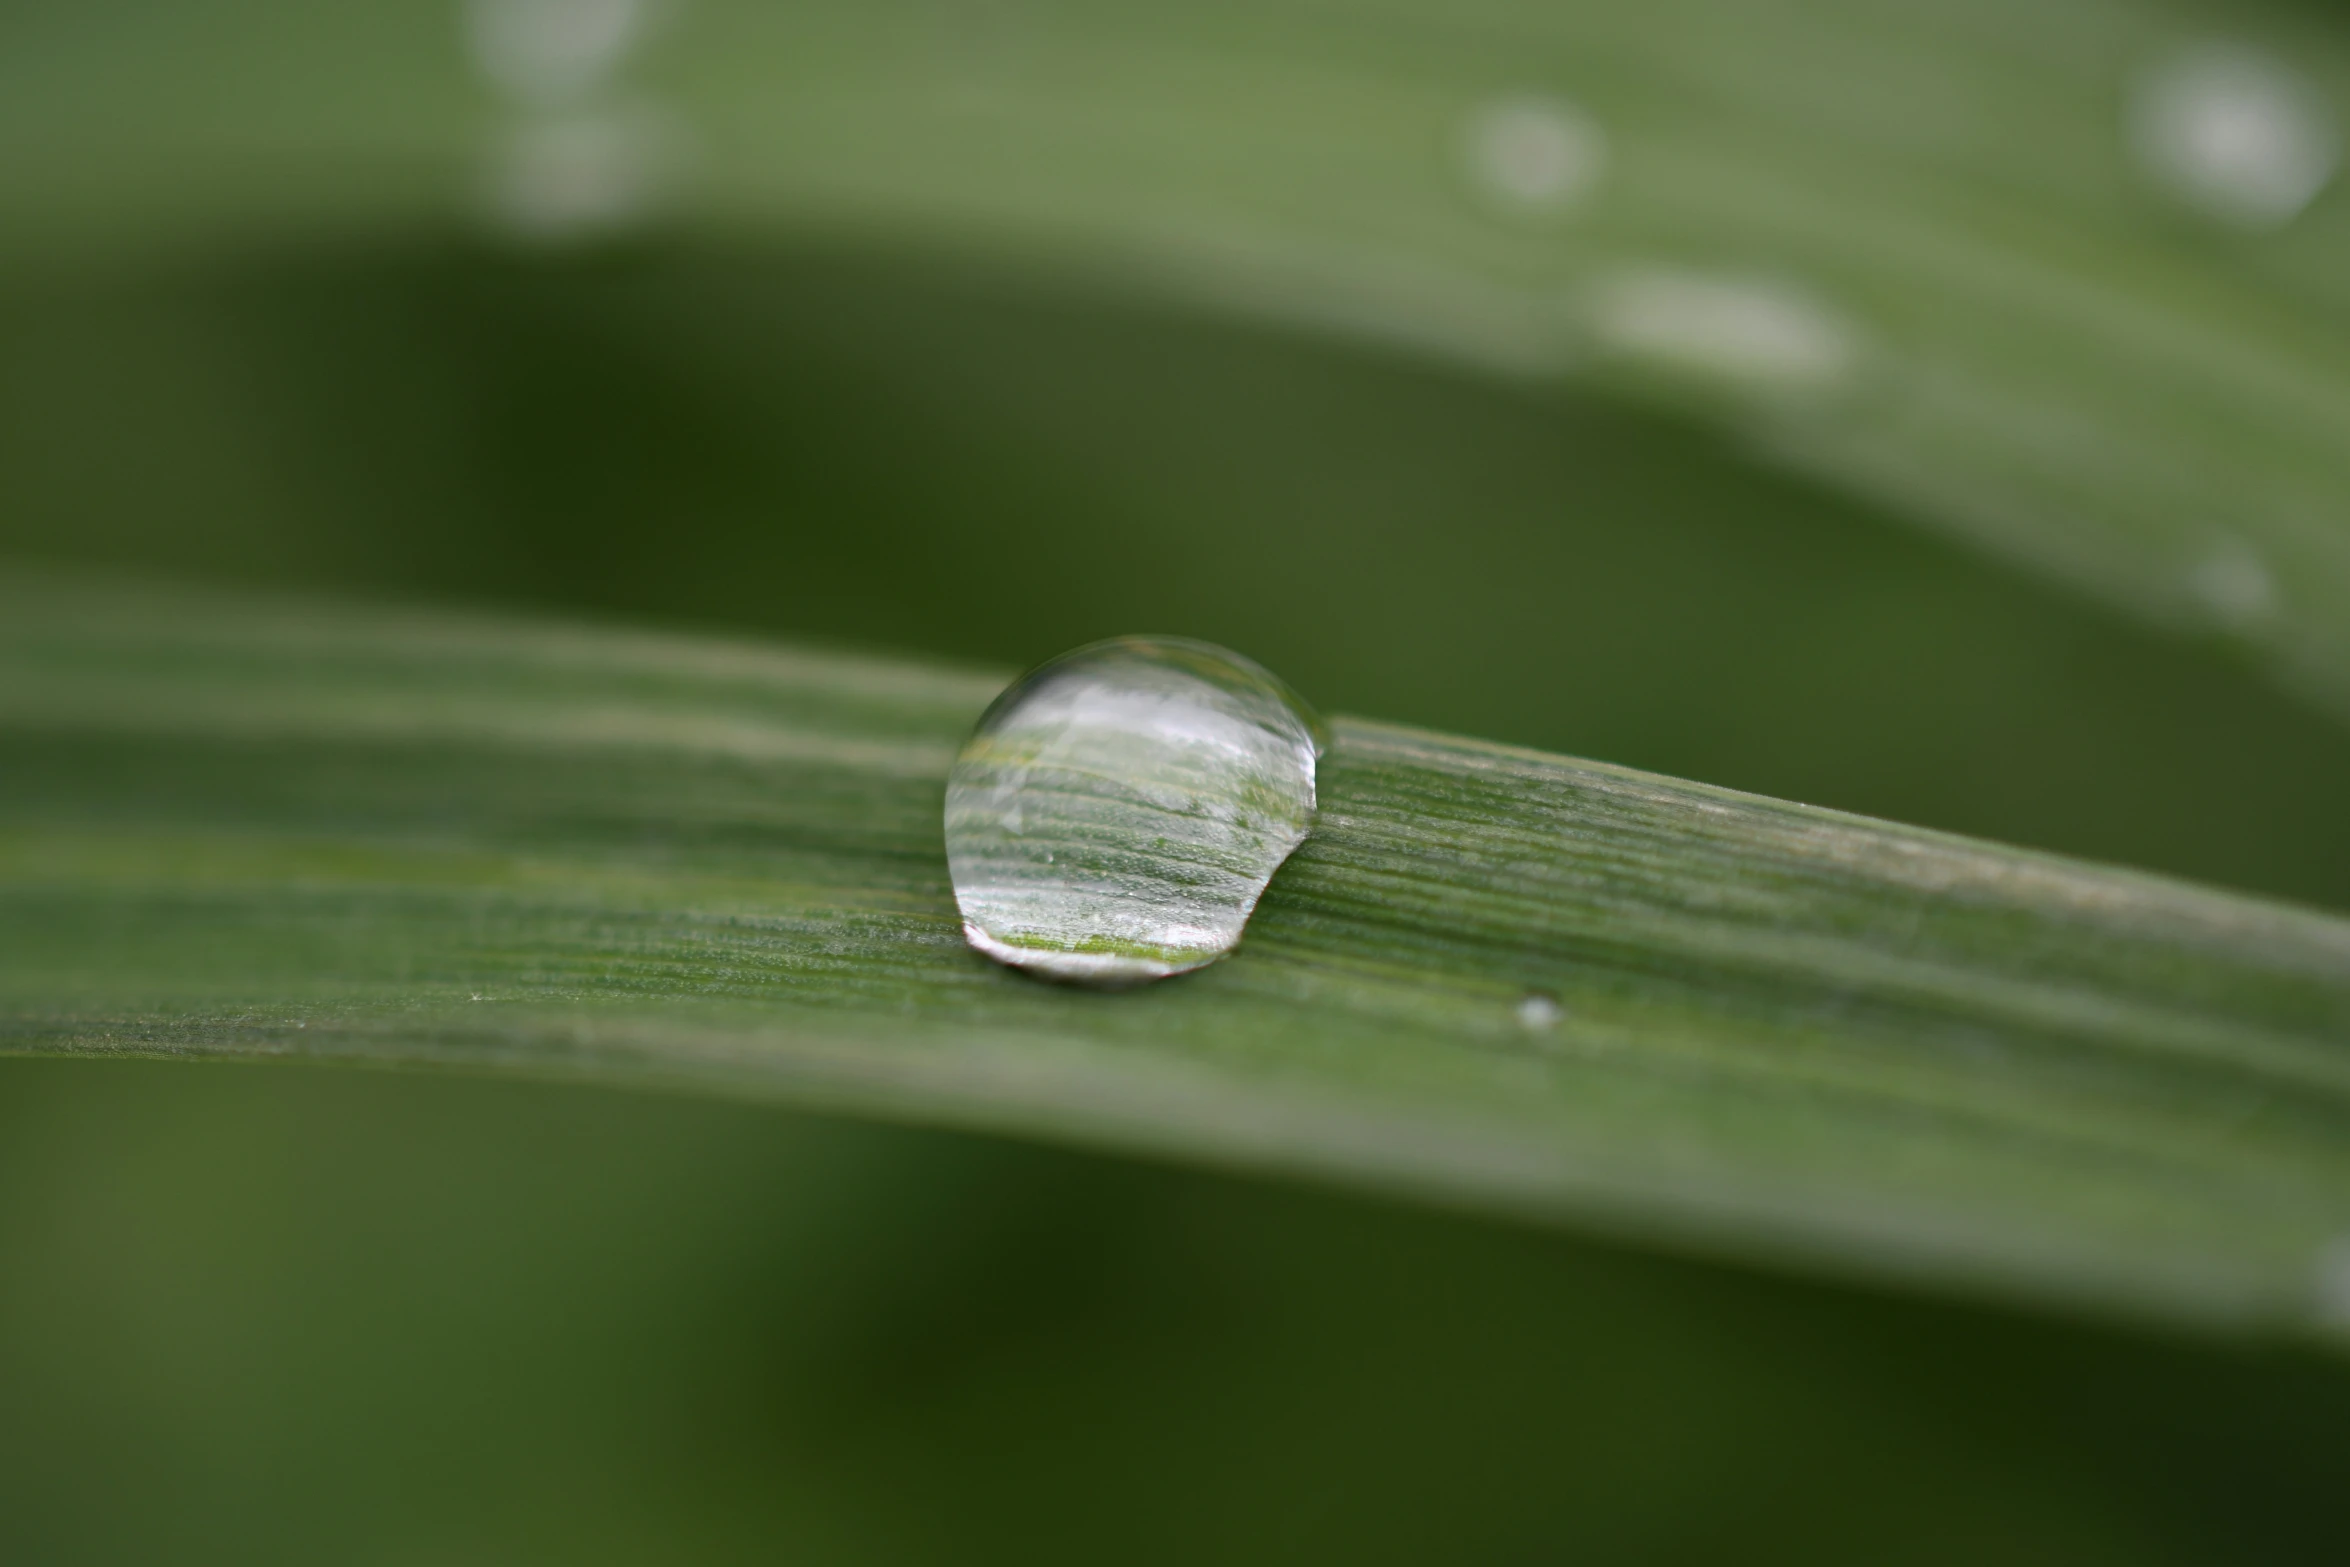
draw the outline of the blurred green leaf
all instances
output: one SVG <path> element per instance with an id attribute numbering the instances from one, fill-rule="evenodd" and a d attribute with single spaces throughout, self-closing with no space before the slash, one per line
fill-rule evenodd
<path id="1" fill-rule="evenodd" d="M 1333 4 L 1142 6 L 1062 3 L 671 6 L 559 81 L 483 36 L 499 7 L 331 7 L 225 0 L 205 6 L 28 7 L 0 25 L 0 136 L 29 153 L 0 169 L 13 264 L 299 234 L 438 231 L 455 218 L 542 248 L 663 224 L 734 235 L 862 234 L 911 248 L 962 250 L 1404 345 L 1509 376 L 1568 377 L 1706 412 L 1780 460 L 2169 626 L 2240 640 L 2325 704 L 2350 709 L 2350 203 L 2323 182 L 2350 104 L 2350 37 L 2327 11 L 2281 5 L 1741 3 L 1689 0 L 1643 6 Z M 2263 207 L 2261 166 L 2197 185 L 2142 127 L 2197 108 L 2307 141 L 2315 172 Z M 2256 62 L 2249 103 L 2176 85 L 2213 44 Z"/>
<path id="2" fill-rule="evenodd" d="M 996 679 L 925 666 L 309 601 L 100 592 L 36 577 L 0 587 L 0 1052 L 25 1051 L 0 1098 L 0 1515 L 23 1559 L 773 1558 L 1619 1558 L 2329 1560 L 2344 1365 L 1813 1286 L 1108 1159 L 667 1098 L 329 1072 L 102 1069 L 92 1051 L 358 1060 L 789 1100 L 1322 1178 L 1735 1257 L 2204 1324 L 2339 1329 L 2350 1297 L 2344 926 L 2306 912 L 1591 765 L 1353 722 L 1325 780 L 1331 813 L 1232 963 L 1115 998 L 1026 985 L 959 947 L 936 844 L 938 768 Z M 438 600 L 508 601 L 851 641 L 1000 666 L 1122 629 L 1190 630 L 1252 651 L 1329 703 L 2349 908 L 2350 656 L 2350 202 L 2277 150 L 2350 121 L 2350 36 L 2337 9 L 2262 3 L 1384 0 L 459 3 L 91 0 L 0 18 L 0 555 Z M 2148 106 L 2217 59 L 2235 163 L 2199 185 L 2147 153 Z"/>
<path id="3" fill-rule="evenodd" d="M 1316 834 L 1274 881 L 1239 956 L 1197 977 L 1116 995 L 1053 988 L 996 969 L 962 947 L 943 873 L 938 814 L 944 767 L 998 678 L 890 662 L 482 618 L 82 586 L 17 578 L 0 607 L 0 1033 L 14 1050 L 298 1055 L 685 1084 L 1324 1176 L 1727 1250 L 2174 1319 L 2319 1326 L 2350 1308 L 2336 1238 L 2350 1231 L 2350 920 L 1605 766 L 1341 719 Z"/>

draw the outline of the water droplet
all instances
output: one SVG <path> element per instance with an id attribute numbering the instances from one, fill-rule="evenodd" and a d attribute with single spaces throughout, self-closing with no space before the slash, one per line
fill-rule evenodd
<path id="1" fill-rule="evenodd" d="M 2319 1324 L 2337 1333 L 2350 1334 L 2350 1235 L 2343 1235 L 2321 1249 L 2314 1267 L 2312 1279 L 2312 1311 Z"/>
<path id="2" fill-rule="evenodd" d="M 954 765 L 946 794 L 945 833 L 951 877 L 969 942 L 989 957 L 1054 978 L 1115 985 L 1154 979 L 1203 966 L 1233 949 L 1272 874 L 1307 835 L 1313 821 L 1322 732 L 1310 709 L 1280 681 L 1246 658 L 1204 643 L 1177 638 L 1127 637 L 1090 645 L 1045 664 L 1015 683 L 987 710 Z"/>
<path id="3" fill-rule="evenodd" d="M 1607 142 L 1602 127 L 1571 104 L 1548 96 L 1514 96 L 1487 103 L 1472 114 L 1465 129 L 1464 152 L 1469 176 L 1483 193 L 1510 207 L 1529 211 L 1556 210 L 1572 204 L 1594 185 L 1606 164 Z"/>
<path id="4" fill-rule="evenodd" d="M 2278 604 L 2275 580 L 2262 557 L 2242 542 L 2231 540 L 2218 547 L 2189 572 L 2188 587 L 2217 623 L 2226 629 L 2244 632 L 2271 618 Z"/>
<path id="5" fill-rule="evenodd" d="M 1555 997 L 1544 991 L 1534 990 L 1526 993 L 1516 1007 L 1516 1016 L 1521 1025 L 1532 1031 L 1547 1031 L 1557 1025 L 1564 1016 L 1564 1009 Z"/>
<path id="6" fill-rule="evenodd" d="M 1589 303 L 1590 328 L 1598 347 L 1663 369 L 1752 388 L 1819 389 L 1842 379 L 1858 357 L 1855 334 L 1845 322 L 1806 294 L 1767 279 L 1654 268 L 1619 275 L 1593 290 Z"/>
<path id="7" fill-rule="evenodd" d="M 592 111 L 537 119 L 515 126 L 493 155 L 487 174 L 486 193 L 490 217 L 497 226 L 517 239 L 549 243 L 598 237 L 631 228 L 654 214 L 673 191 L 685 162 L 683 139 L 669 120 L 652 110 Z"/>
<path id="8" fill-rule="evenodd" d="M 465 27 L 475 63 L 486 77 L 515 97 L 549 104 L 583 95 L 600 85 L 643 37 L 653 8 L 646 0 L 468 0 Z"/>
<path id="9" fill-rule="evenodd" d="M 2208 44 L 2183 51 L 2142 77 L 2133 95 L 2129 115 L 2129 138 L 2146 171 L 2180 200 L 2217 220 L 2249 228 L 2271 228 L 2289 221 L 2313 199 L 2333 175 L 2338 149 L 2337 132 L 2323 102 L 2299 73 L 2265 53 L 2241 46 Z"/>

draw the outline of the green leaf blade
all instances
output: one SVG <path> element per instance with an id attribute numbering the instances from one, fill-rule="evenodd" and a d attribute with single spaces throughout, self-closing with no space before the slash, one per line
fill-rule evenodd
<path id="1" fill-rule="evenodd" d="M 0 591 L 0 1041 L 11 1049 L 300 1056 L 681 1084 L 1307 1174 L 1744 1254 L 2183 1321 L 2315 1325 L 2337 1309 L 2327 1259 L 2350 1224 L 2350 920 L 2178 883 L 1598 765 L 1350 719 L 1336 722 L 1317 831 L 1272 884 L 1238 956 L 1197 976 L 1114 996 L 1041 985 L 982 961 L 961 943 L 938 834 L 945 766 L 998 679 L 887 662 L 476 618 L 33 583 Z"/>

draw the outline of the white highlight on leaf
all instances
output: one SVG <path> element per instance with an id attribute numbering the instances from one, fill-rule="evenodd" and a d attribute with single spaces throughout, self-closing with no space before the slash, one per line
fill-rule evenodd
<path id="1" fill-rule="evenodd" d="M 2180 201 L 2213 219 L 2247 228 L 2272 228 L 2290 221 L 2327 185 L 2337 164 L 2339 140 L 2333 117 L 2315 89 L 2294 69 L 2264 52 L 2237 45 L 2206 44 L 2183 51 L 2143 75 L 2132 96 L 2128 125 L 2133 148 L 2148 174 Z"/>
<path id="2" fill-rule="evenodd" d="M 1809 295 L 1770 279 L 1653 267 L 1603 281 L 1589 296 L 1587 326 L 1598 349 L 1669 371 L 1754 388 L 1815 389 L 1832 384 L 1850 373 L 1858 357 L 1858 335 L 1845 321 Z"/>
<path id="3" fill-rule="evenodd" d="M 2240 540 L 2228 540 L 2191 569 L 2188 579 L 2189 590 L 2218 623 L 2231 629 L 2248 629 L 2270 618 L 2276 612 L 2278 595 L 2273 575 L 2260 555 Z"/>
<path id="4" fill-rule="evenodd" d="M 538 104 L 578 98 L 602 86 L 643 37 L 653 8 L 643 0 L 467 0 L 466 32 L 476 66 L 492 82 L 516 97 Z"/>
<path id="5" fill-rule="evenodd" d="M 1599 124 L 1573 105 L 1551 96 L 1515 95 L 1486 103 L 1471 114 L 1465 128 L 1463 148 L 1468 175 L 1481 192 L 1508 207 L 1528 211 L 1559 210 L 1580 200 L 1596 183 L 1607 164 L 1607 138 Z"/>
<path id="6" fill-rule="evenodd" d="M 1515 1010 L 1517 1019 L 1522 1026 L 1532 1031 L 1547 1031 L 1556 1026 L 1564 1017 L 1564 1009 L 1554 997 L 1542 991 L 1529 991 L 1520 1001 Z"/>
<path id="7" fill-rule="evenodd" d="M 2350 1235 L 2338 1238 L 2320 1252 L 2312 1279 L 2314 1313 L 2319 1323 L 2338 1332 L 2350 1334 Z"/>
<path id="8" fill-rule="evenodd" d="M 642 109 L 630 111 L 596 111 L 530 120 L 512 128 L 492 152 L 485 193 L 492 222 L 515 238 L 539 242 L 560 242 L 604 236 L 635 225 L 656 210 L 675 185 L 683 164 L 681 139 L 666 119 Z"/>

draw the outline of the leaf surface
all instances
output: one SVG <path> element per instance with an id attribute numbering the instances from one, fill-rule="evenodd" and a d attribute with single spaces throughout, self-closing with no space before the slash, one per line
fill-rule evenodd
<path id="1" fill-rule="evenodd" d="M 1120 994 L 1057 988 L 993 967 L 962 944 L 939 840 L 944 770 L 1001 677 L 905 663 L 554 624 L 16 578 L 0 591 L 0 1038 L 13 1050 L 333 1058 L 682 1085 L 1322 1177 L 1719 1251 L 2175 1320 L 2322 1327 L 2350 1310 L 2350 919 L 1607 766 L 1351 719 L 1337 720 L 1315 833 L 1272 883 L 1238 955 L 1198 975 Z"/>

